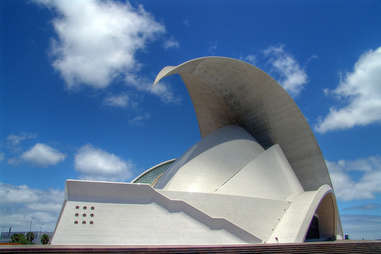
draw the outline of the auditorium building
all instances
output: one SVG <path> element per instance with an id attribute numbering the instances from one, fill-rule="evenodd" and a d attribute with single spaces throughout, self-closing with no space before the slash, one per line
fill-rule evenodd
<path id="1" fill-rule="evenodd" d="M 221 57 L 204 57 L 191 60 L 177 66 L 168 66 L 162 69 L 155 80 L 155 84 L 168 75 L 179 74 L 188 91 L 195 110 L 202 139 L 188 149 L 181 157 L 175 159 L 163 158 L 163 162 L 145 171 L 130 183 L 75 180 L 66 180 L 65 198 L 51 244 L 90 245 L 207 245 L 269 243 L 298 243 L 306 241 L 342 239 L 342 228 L 335 196 L 328 170 L 318 144 L 309 125 L 295 102 L 275 80 L 261 70 L 243 61 Z"/>

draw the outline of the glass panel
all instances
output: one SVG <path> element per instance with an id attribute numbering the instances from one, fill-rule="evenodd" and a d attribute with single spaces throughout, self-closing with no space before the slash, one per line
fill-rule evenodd
<path id="1" fill-rule="evenodd" d="M 173 160 L 161 165 L 154 168 L 149 171 L 143 175 L 133 182 L 134 183 L 144 183 L 152 185 L 155 181 L 157 177 L 161 176 L 164 172 L 168 170 L 175 161 L 176 160 Z"/>

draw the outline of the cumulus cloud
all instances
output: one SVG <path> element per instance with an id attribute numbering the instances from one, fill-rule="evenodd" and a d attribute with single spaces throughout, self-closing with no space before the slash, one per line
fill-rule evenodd
<path id="1" fill-rule="evenodd" d="M 340 199 L 346 201 L 360 199 L 373 199 L 377 193 L 381 192 L 381 156 L 371 156 L 371 157 L 354 160 L 341 160 L 334 162 L 326 161 L 329 170 L 336 195 Z M 358 179 L 351 178 L 352 172 L 361 175 Z"/>
<path id="2" fill-rule="evenodd" d="M 284 50 L 284 46 L 283 45 L 276 47 L 272 46 L 263 51 L 264 54 L 267 58 L 273 69 L 280 77 L 279 81 L 283 88 L 287 90 L 291 95 L 295 96 L 299 94 L 305 85 L 308 81 L 308 77 L 306 73 L 300 66 L 296 59 L 291 55 Z"/>
<path id="3" fill-rule="evenodd" d="M 165 49 L 172 48 L 179 48 L 180 46 L 179 42 L 172 37 L 171 38 L 165 41 L 163 45 L 163 46 Z"/>
<path id="4" fill-rule="evenodd" d="M 129 74 L 139 68 L 140 64 L 135 55 L 137 51 L 144 48 L 149 41 L 154 39 L 165 32 L 165 27 L 156 21 L 152 15 L 143 9 L 142 4 L 135 8 L 127 2 L 91 0 L 83 1 L 51 0 L 34 0 L 40 4 L 49 7 L 59 15 L 52 22 L 58 38 L 53 40 L 53 53 L 54 59 L 53 66 L 61 75 L 66 82 L 68 88 L 72 88 L 81 84 L 90 86 L 94 88 L 105 88 L 117 77 Z"/>
<path id="5" fill-rule="evenodd" d="M 11 146 L 15 146 L 19 145 L 22 141 L 30 139 L 33 139 L 37 137 L 37 135 L 36 134 L 26 133 L 22 133 L 17 135 L 15 134 L 11 134 L 7 136 L 6 140 Z"/>
<path id="6" fill-rule="evenodd" d="M 29 189 L 26 185 L 16 186 L 7 185 L 0 183 L 0 203 L 17 203 L 34 202 L 38 200 L 39 198 L 38 193 L 35 192 Z"/>
<path id="7" fill-rule="evenodd" d="M 18 158 L 14 157 L 10 158 L 7 160 L 7 161 L 9 165 L 13 165 L 14 166 L 20 163 L 20 160 Z"/>
<path id="8" fill-rule="evenodd" d="M 252 54 L 247 55 L 246 57 L 242 58 L 241 59 L 250 63 L 251 64 L 255 65 L 256 63 L 256 56 Z"/>
<path id="9" fill-rule="evenodd" d="M 54 27 L 57 37 L 52 40 L 53 67 L 60 73 L 69 89 L 84 86 L 100 89 L 108 87 L 114 81 L 124 80 L 131 86 L 130 80 L 134 80 L 133 87 L 139 91 L 146 92 L 159 97 L 165 102 L 176 102 L 170 88 L 164 85 L 152 88 L 152 80 L 140 74 L 142 63 L 136 58 L 136 53 L 146 48 L 147 44 L 165 34 L 165 26 L 156 21 L 154 17 L 140 5 L 136 8 L 127 2 L 91 0 L 83 1 L 49 0 L 33 0 L 41 5 L 49 8 L 57 14 L 52 23 Z M 123 107 L 127 106 L 126 96 L 117 98 L 107 98 L 104 102 L 110 106 Z M 179 44 L 172 35 L 163 45 L 164 48 L 179 47 Z"/>
<path id="10" fill-rule="evenodd" d="M 104 101 L 104 104 L 109 106 L 116 107 L 124 108 L 128 106 L 130 102 L 129 96 L 126 94 L 122 94 L 118 95 L 114 95 L 106 97 Z"/>
<path id="11" fill-rule="evenodd" d="M 381 216 L 377 215 L 370 215 L 361 214 L 357 215 L 341 215 L 341 218 L 343 226 L 344 233 L 349 233 L 350 239 L 359 240 L 365 239 L 366 240 L 375 240 L 381 238 L 381 230 L 380 232 L 381 224 Z"/>
<path id="12" fill-rule="evenodd" d="M 165 82 L 160 82 L 157 84 L 153 86 L 152 84 L 153 84 L 152 80 L 150 80 L 146 78 L 141 78 L 134 75 L 128 75 L 130 76 L 126 77 L 126 81 L 127 85 L 133 87 L 138 90 L 141 91 L 147 92 L 154 95 L 158 96 L 163 102 L 168 103 L 179 103 L 181 102 L 181 98 L 177 96 L 175 96 L 171 89 L 169 87 Z"/>
<path id="13" fill-rule="evenodd" d="M 344 208 L 343 210 L 360 210 L 364 211 L 377 210 L 381 210 L 381 203 L 368 203 L 368 204 L 353 206 Z"/>
<path id="14" fill-rule="evenodd" d="M 355 63 L 353 71 L 345 74 L 343 79 L 339 84 L 337 88 L 333 90 L 325 90 L 325 94 L 333 94 L 339 102 L 347 104 L 344 107 L 331 107 L 328 114 L 319 122 L 315 128 L 317 132 L 324 133 L 331 130 L 346 129 L 356 126 L 363 126 L 372 123 L 381 122 L 381 46 L 378 49 L 369 51 L 360 56 L 359 60 Z"/>
<path id="15" fill-rule="evenodd" d="M 143 125 L 143 123 L 144 121 L 149 119 L 150 118 L 150 114 L 146 113 L 142 115 L 139 115 L 133 118 L 128 121 L 130 123 L 128 124 L 139 126 Z"/>
<path id="16" fill-rule="evenodd" d="M 26 141 L 29 141 L 36 138 L 38 136 L 36 135 L 37 134 L 21 132 L 23 133 L 14 134 L 10 134 L 6 137 L 5 142 L 5 147 L 8 153 L 7 154 L 8 160 L 8 164 L 13 165 L 19 164 L 19 160 L 20 159 L 16 158 L 16 154 L 22 153 L 23 149 L 23 145 L 25 145 Z"/>
<path id="17" fill-rule="evenodd" d="M 186 27 L 190 27 L 191 23 L 190 23 L 189 19 L 185 19 L 184 18 L 183 23 Z"/>
<path id="18" fill-rule="evenodd" d="M 66 156 L 66 155 L 51 147 L 47 145 L 39 143 L 37 143 L 30 149 L 25 152 L 21 155 L 21 159 L 41 166 L 47 166 L 54 165 L 64 160 Z"/>
<path id="19" fill-rule="evenodd" d="M 130 161 L 124 161 L 114 154 L 110 153 L 98 148 L 96 148 L 91 145 L 85 145 L 79 149 L 75 157 L 75 169 L 82 174 L 82 178 L 98 180 L 110 180 L 114 181 L 119 180 L 126 180 L 132 175 L 131 172 L 133 165 Z"/>
<path id="20" fill-rule="evenodd" d="M 209 42 L 208 53 L 211 55 L 215 55 L 218 47 L 218 41 L 211 41 L 213 42 Z"/>
<path id="21" fill-rule="evenodd" d="M 19 186 L 0 183 L 0 228 L 7 228 L 12 227 L 12 231 L 24 231 L 29 230 L 30 223 L 32 220 L 32 230 L 53 231 L 61 208 L 64 196 L 63 191 L 54 189 L 48 190 L 43 190 L 33 189 L 25 185 L 21 185 Z"/>

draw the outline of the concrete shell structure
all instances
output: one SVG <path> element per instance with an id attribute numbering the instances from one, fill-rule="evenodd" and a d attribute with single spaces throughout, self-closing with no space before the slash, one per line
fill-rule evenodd
<path id="1" fill-rule="evenodd" d="M 327 168 L 318 145 L 308 124 L 296 104 L 280 85 L 269 76 L 250 64 L 229 58 L 215 57 L 206 57 L 189 61 L 178 66 L 165 67 L 157 76 L 155 84 L 168 75 L 179 74 L 184 81 L 193 102 L 200 128 L 202 139 L 178 159 L 164 162 L 146 171 L 131 183 L 96 182 L 68 180 L 66 184 L 66 197 L 51 244 L 108 244 L 181 245 L 185 244 L 200 245 L 287 242 L 300 242 L 313 239 L 342 239 L 342 230 L 335 197 Z"/>

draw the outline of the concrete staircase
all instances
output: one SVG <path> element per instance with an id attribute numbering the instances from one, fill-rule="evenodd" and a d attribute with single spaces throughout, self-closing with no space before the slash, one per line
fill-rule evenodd
<path id="1" fill-rule="evenodd" d="M 345 241 L 320 242 L 291 244 L 266 244 L 244 245 L 201 246 L 68 246 L 51 245 L 45 246 L 40 245 L 16 246 L 0 246 L 0 253 L 310 253 L 314 254 L 327 253 L 347 254 L 356 253 L 381 253 L 381 241 L 350 241 Z"/>

